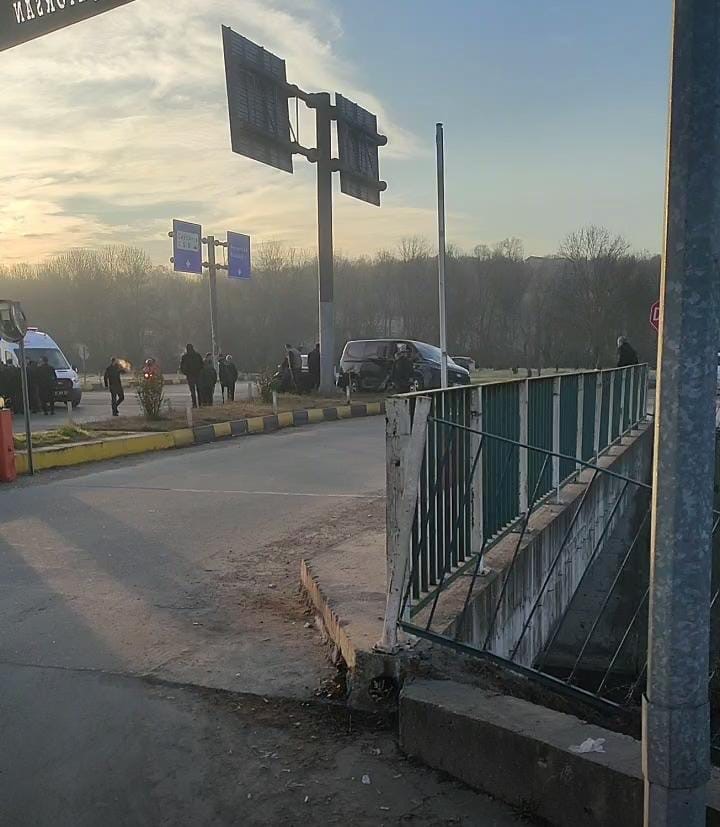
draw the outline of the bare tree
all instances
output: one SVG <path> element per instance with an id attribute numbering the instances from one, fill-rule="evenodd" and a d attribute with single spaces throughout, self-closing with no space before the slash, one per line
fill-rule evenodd
<path id="1" fill-rule="evenodd" d="M 559 254 L 567 264 L 563 301 L 567 302 L 568 318 L 575 320 L 573 335 L 585 337 L 586 350 L 593 366 L 599 366 L 614 348 L 617 335 L 622 332 L 616 321 L 621 309 L 620 293 L 621 281 L 619 274 L 629 249 L 629 243 L 620 235 L 612 236 L 606 228 L 590 225 L 569 234 L 560 245 Z"/>

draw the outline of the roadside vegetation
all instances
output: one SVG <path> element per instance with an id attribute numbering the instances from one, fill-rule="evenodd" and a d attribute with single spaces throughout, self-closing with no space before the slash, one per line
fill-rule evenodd
<path id="1" fill-rule="evenodd" d="M 156 420 L 149 420 L 144 415 L 126 416 L 95 422 L 87 423 L 83 426 L 90 432 L 98 431 L 107 432 L 121 431 L 126 432 L 164 432 L 188 427 L 187 414 L 186 410 L 168 407 L 164 409 Z M 255 401 L 240 401 L 199 408 L 192 410 L 192 425 L 210 424 L 274 414 L 272 402 L 265 402 L 260 399 Z M 296 410 L 344 405 L 346 399 L 342 396 L 327 397 L 309 394 L 298 395 L 292 394 L 279 394 L 278 399 L 278 413 L 289 412 Z M 352 402 L 364 403 L 378 401 L 383 397 L 378 394 L 355 394 Z"/>
<path id="2" fill-rule="evenodd" d="M 447 261 L 447 315 L 450 354 L 470 356 L 482 367 L 502 369 L 523 366 L 606 367 L 614 363 L 617 336 L 627 335 L 643 361 L 653 362 L 657 338 L 648 321 L 651 304 L 658 298 L 660 256 L 632 250 L 625 239 L 595 225 L 571 231 L 548 256 L 528 256 L 519 238 L 509 238 L 491 246 L 480 244 L 469 250 L 449 249 Z M 210 349 L 207 289 L 202 280 L 173 273 L 167 267 L 154 265 L 143 251 L 123 246 L 96 250 L 76 249 L 37 265 L 0 266 L 0 283 L 7 294 L 21 301 L 32 323 L 51 332 L 68 353 L 76 342 L 85 342 L 91 354 L 87 367 L 91 373 L 102 372 L 113 355 L 140 366 L 147 357 L 157 358 L 165 375 L 175 372 L 187 341 L 203 352 Z M 310 254 L 270 242 L 255 249 L 253 280 L 238 286 L 223 278 L 218 282 L 219 324 L 223 353 L 232 354 L 240 373 L 254 373 L 282 362 L 285 342 L 314 348 L 317 332 L 317 264 Z M 395 336 L 438 342 L 437 260 L 428 241 L 413 236 L 402 240 L 396 248 L 357 258 L 336 255 L 335 313 L 338 350 L 346 340 Z"/>
<path id="3" fill-rule="evenodd" d="M 118 436 L 118 429 L 109 430 L 102 428 L 89 430 L 87 426 L 81 427 L 65 424 L 55 429 L 44 431 L 33 432 L 32 443 L 34 448 L 48 447 L 100 439 L 108 435 Z M 26 450 L 26 435 L 17 433 L 13 437 L 15 450 Z"/>

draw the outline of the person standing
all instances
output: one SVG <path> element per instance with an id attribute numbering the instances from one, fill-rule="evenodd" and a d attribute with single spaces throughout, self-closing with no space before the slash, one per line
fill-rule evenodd
<path id="1" fill-rule="evenodd" d="M 57 376 L 54 368 L 48 364 L 48 356 L 43 356 L 41 363 L 38 367 L 36 372 L 37 380 L 37 386 L 42 410 L 44 415 L 55 415 L 55 392 L 57 384 Z"/>
<path id="2" fill-rule="evenodd" d="M 308 368 L 310 379 L 311 388 L 315 391 L 319 389 L 321 374 L 320 365 L 321 361 L 320 348 L 319 342 L 315 347 L 308 355 Z"/>
<path id="3" fill-rule="evenodd" d="M 199 399 L 201 405 L 213 406 L 214 402 L 214 392 L 218 377 L 214 365 L 214 361 L 211 353 L 207 353 L 204 362 L 204 364 L 197 382 Z"/>
<path id="4" fill-rule="evenodd" d="M 220 384 L 224 402 L 227 394 L 227 401 L 235 401 L 235 387 L 238 377 L 238 371 L 231 355 L 228 355 L 220 362 L 219 371 Z"/>
<path id="5" fill-rule="evenodd" d="M 105 388 L 110 390 L 112 414 L 114 417 L 119 415 L 119 405 L 122 404 L 125 398 L 124 391 L 122 384 L 121 375 L 125 372 L 120 365 L 116 357 L 112 357 L 111 361 L 105 371 L 103 379 Z"/>
<path id="6" fill-rule="evenodd" d="M 30 409 L 31 413 L 36 414 L 40 412 L 41 408 L 39 392 L 37 382 L 37 375 L 38 365 L 34 360 L 28 360 L 27 365 L 28 393 Z"/>
<path id="7" fill-rule="evenodd" d="M 400 345 L 394 359 L 391 378 L 396 390 L 400 393 L 406 393 L 410 390 L 414 372 L 413 363 L 406 345 Z"/>
<path id="8" fill-rule="evenodd" d="M 300 389 L 299 383 L 302 367 L 302 362 L 300 352 L 290 344 L 286 343 L 285 347 L 290 379 L 292 385 L 297 393 Z"/>
<path id="9" fill-rule="evenodd" d="M 199 399 L 199 394 L 198 383 L 204 366 L 202 357 L 194 348 L 192 344 L 187 344 L 186 348 L 186 352 L 182 357 L 180 365 L 180 371 L 186 378 L 190 391 L 193 408 L 197 408 L 202 403 Z"/>
<path id="10" fill-rule="evenodd" d="M 8 356 L 4 373 L 4 386 L 6 397 L 6 405 L 12 409 L 13 414 L 19 414 L 23 410 L 22 405 L 21 374 L 19 369 L 14 363 L 11 357 Z"/>
<path id="11" fill-rule="evenodd" d="M 636 352 L 625 337 L 620 336 L 617 341 L 617 349 L 618 359 L 617 366 L 618 368 L 635 365 L 639 364 L 639 359 Z"/>

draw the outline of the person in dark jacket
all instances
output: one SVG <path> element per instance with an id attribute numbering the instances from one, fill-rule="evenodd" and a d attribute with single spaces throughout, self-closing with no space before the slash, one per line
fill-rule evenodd
<path id="1" fill-rule="evenodd" d="M 10 403 L 9 378 L 9 372 L 6 368 L 5 364 L 0 359 L 0 397 L 3 401 L 3 405 L 9 409 Z"/>
<path id="2" fill-rule="evenodd" d="M 290 344 L 285 344 L 287 363 L 287 367 L 289 375 L 289 390 L 291 386 L 297 392 L 299 389 L 299 381 L 302 368 L 302 362 L 300 352 Z"/>
<path id="3" fill-rule="evenodd" d="M 227 395 L 227 401 L 235 401 L 235 387 L 238 377 L 238 371 L 231 355 L 227 355 L 220 363 L 219 368 L 219 376 L 223 398 L 224 402 Z"/>
<path id="4" fill-rule="evenodd" d="M 182 357 L 180 365 L 180 371 L 186 378 L 190 390 L 193 408 L 198 407 L 198 404 L 202 404 L 199 399 L 198 382 L 204 366 L 202 357 L 194 348 L 192 344 L 187 344 L 186 348 L 186 352 Z"/>
<path id="5" fill-rule="evenodd" d="M 122 404 L 125 398 L 121 376 L 125 372 L 119 363 L 116 357 L 112 357 L 111 361 L 105 371 L 103 379 L 105 388 L 109 390 L 111 397 L 112 416 L 119 416 L 119 405 Z"/>
<path id="6" fill-rule="evenodd" d="M 24 412 L 22 393 L 22 373 L 15 363 L 9 358 L 5 368 L 6 372 L 6 383 L 10 398 L 10 406 L 14 414 L 19 414 Z"/>
<path id="7" fill-rule="evenodd" d="M 617 348 L 618 358 L 617 367 L 623 367 L 635 365 L 639 363 L 639 359 L 637 353 L 624 336 L 620 336 L 617 341 Z"/>
<path id="8" fill-rule="evenodd" d="M 212 354 L 208 353 L 205 358 L 203 367 L 197 382 L 199 401 L 200 405 L 205 405 L 212 406 L 214 401 L 214 392 L 218 377 L 214 365 Z"/>
<path id="9" fill-rule="evenodd" d="M 308 354 L 308 370 L 312 389 L 316 390 L 320 387 L 321 371 L 320 366 L 321 360 L 320 349 L 320 345 L 316 344 L 315 348 Z"/>
<path id="10" fill-rule="evenodd" d="M 405 393 L 410 390 L 414 372 L 413 363 L 406 346 L 400 346 L 394 358 L 392 369 L 392 382 L 398 392 Z"/>
<path id="11" fill-rule="evenodd" d="M 11 358 L 8 358 L 2 374 L 3 395 L 5 399 L 6 407 L 10 408 L 14 414 L 22 412 L 22 391 L 21 374 L 19 368 L 15 366 Z"/>
<path id="12" fill-rule="evenodd" d="M 57 376 L 54 368 L 49 365 L 48 358 L 44 356 L 36 371 L 38 392 L 42 409 L 44 415 L 55 415 L 55 393 L 57 385 Z"/>
<path id="13" fill-rule="evenodd" d="M 27 364 L 28 395 L 29 399 L 29 404 L 31 413 L 36 414 L 40 412 L 41 408 L 38 386 L 37 385 L 37 372 L 38 366 L 35 361 L 29 360 Z"/>

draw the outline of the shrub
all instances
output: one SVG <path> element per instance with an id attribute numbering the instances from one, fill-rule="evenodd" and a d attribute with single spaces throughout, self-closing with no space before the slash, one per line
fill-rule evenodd
<path id="1" fill-rule="evenodd" d="M 149 420 L 156 421 L 160 419 L 164 400 L 164 379 L 162 375 L 146 377 L 143 373 L 138 376 L 136 391 L 138 399 L 145 416 Z"/>
<path id="2" fill-rule="evenodd" d="M 257 381 L 261 401 L 265 403 L 271 403 L 273 396 L 273 390 L 277 390 L 276 384 L 273 378 L 273 372 L 265 368 L 259 375 L 258 382 Z"/>

